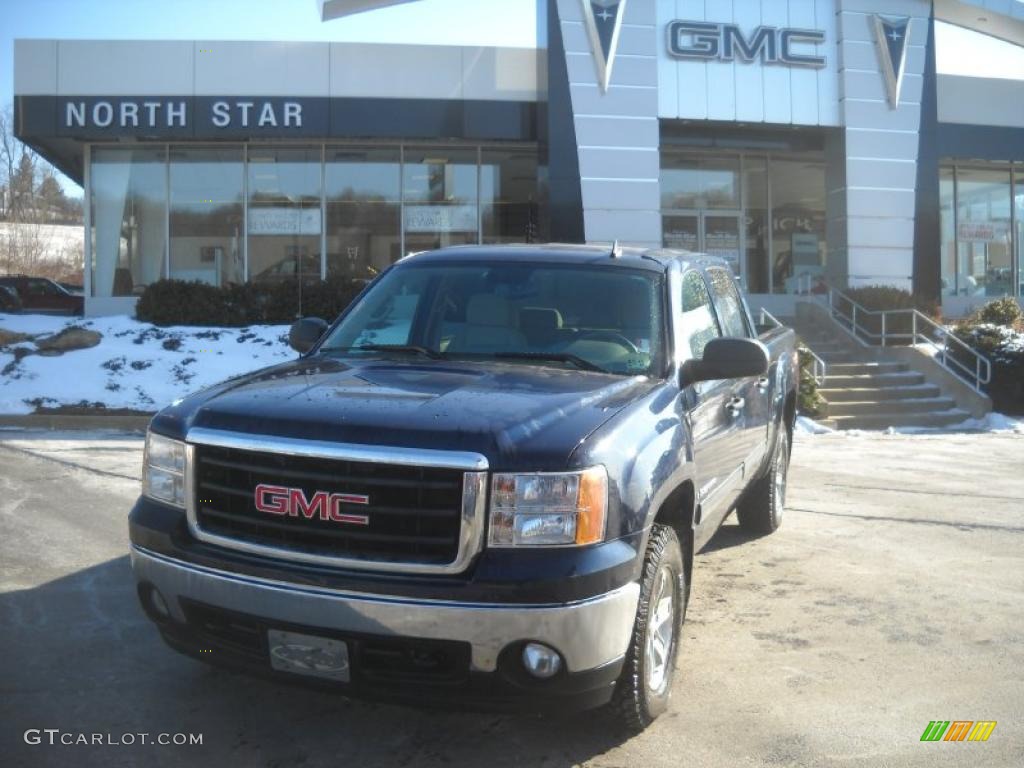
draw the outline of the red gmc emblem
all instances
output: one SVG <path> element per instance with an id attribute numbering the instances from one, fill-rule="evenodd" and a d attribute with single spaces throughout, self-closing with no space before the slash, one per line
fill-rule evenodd
<path id="1" fill-rule="evenodd" d="M 254 493 L 256 509 L 262 512 L 280 516 L 303 517 L 307 519 L 318 518 L 325 521 L 368 526 L 369 520 L 367 515 L 344 513 L 341 508 L 344 504 L 366 505 L 370 502 L 368 496 L 356 494 L 340 493 L 330 494 L 324 491 L 316 491 L 309 500 L 302 489 L 263 484 L 258 484 Z"/>

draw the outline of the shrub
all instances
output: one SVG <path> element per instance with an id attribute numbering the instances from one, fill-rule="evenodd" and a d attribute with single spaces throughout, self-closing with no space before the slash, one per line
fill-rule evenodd
<path id="1" fill-rule="evenodd" d="M 1006 297 L 990 302 L 976 312 L 973 319 L 975 323 L 1012 327 L 1019 326 L 1024 318 L 1024 313 L 1014 297 Z"/>
<path id="2" fill-rule="evenodd" d="M 983 387 L 991 399 L 995 410 L 1007 414 L 1024 414 L 1024 333 L 1003 325 L 970 321 L 954 328 L 954 334 L 988 358 L 991 364 L 991 381 Z M 957 345 L 950 345 L 949 350 L 951 356 L 970 370 L 974 370 L 975 358 L 964 351 Z"/>
<path id="3" fill-rule="evenodd" d="M 316 316 L 330 321 L 343 311 L 363 288 L 364 282 L 334 277 L 323 281 L 300 283 L 296 281 L 235 284 L 219 287 L 196 281 L 162 280 L 148 285 L 136 305 L 136 318 L 158 325 L 241 326 L 260 324 L 287 324 L 302 316 Z"/>
<path id="4" fill-rule="evenodd" d="M 798 349 L 800 365 L 800 376 L 797 397 L 797 409 L 799 414 L 811 417 L 821 416 L 825 402 L 818 390 L 818 386 L 813 374 L 814 366 L 814 359 L 808 350 L 800 345 Z"/>

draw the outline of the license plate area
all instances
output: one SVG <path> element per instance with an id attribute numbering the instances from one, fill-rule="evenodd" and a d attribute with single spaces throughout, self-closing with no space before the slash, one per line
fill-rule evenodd
<path id="1" fill-rule="evenodd" d="M 271 666 L 274 670 L 339 682 L 349 682 L 351 678 L 348 647 L 346 642 L 335 639 L 274 629 L 269 629 L 267 633 L 268 647 Z"/>

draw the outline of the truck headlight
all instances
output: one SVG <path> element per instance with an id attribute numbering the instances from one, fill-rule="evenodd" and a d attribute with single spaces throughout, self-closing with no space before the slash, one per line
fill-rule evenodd
<path id="1" fill-rule="evenodd" d="M 185 508 L 184 487 L 185 455 L 185 446 L 183 442 L 164 437 L 147 431 L 144 453 L 142 489 L 144 496 L 181 508 Z"/>
<path id="2" fill-rule="evenodd" d="M 608 489 L 607 472 L 602 465 L 580 471 L 564 473 L 537 473 L 521 474 L 497 473 L 493 476 L 490 507 L 489 546 L 498 547 L 586 545 L 602 541 L 605 536 Z"/>

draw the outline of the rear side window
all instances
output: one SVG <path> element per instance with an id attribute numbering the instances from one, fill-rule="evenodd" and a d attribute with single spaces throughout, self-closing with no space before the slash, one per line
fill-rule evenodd
<path id="1" fill-rule="evenodd" d="M 733 277 L 729 271 L 719 268 L 707 269 L 715 308 L 722 328 L 723 335 L 727 337 L 749 337 L 744 307 Z"/>
<path id="2" fill-rule="evenodd" d="M 712 302 L 705 281 L 699 272 L 692 271 L 683 276 L 682 289 L 682 305 L 681 328 L 693 358 L 698 359 L 703 357 L 704 349 L 709 341 L 722 335 L 712 309 Z"/>

